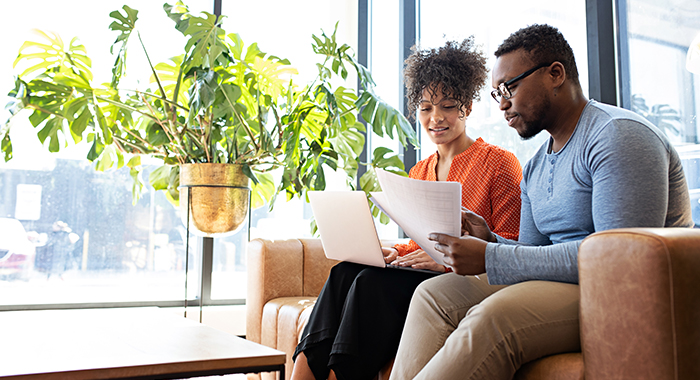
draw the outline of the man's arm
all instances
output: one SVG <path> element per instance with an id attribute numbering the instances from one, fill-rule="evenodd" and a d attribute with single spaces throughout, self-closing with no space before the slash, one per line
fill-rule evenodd
<path id="1" fill-rule="evenodd" d="M 488 279 L 491 284 L 507 285 L 530 280 L 545 280 L 572 283 L 578 283 L 577 254 L 581 240 L 552 245 L 551 241 L 537 229 L 532 216 L 531 207 L 527 194 L 523 190 L 522 199 L 520 237 L 525 241 L 512 241 L 496 235 L 496 243 L 489 243 L 485 249 L 485 269 L 488 274 Z"/>
<path id="2" fill-rule="evenodd" d="M 491 243 L 487 244 L 485 251 L 485 266 L 490 284 L 507 285 L 530 280 L 541 280 L 571 283 L 578 283 L 577 253 L 581 240 L 546 246 L 532 246 Z"/>

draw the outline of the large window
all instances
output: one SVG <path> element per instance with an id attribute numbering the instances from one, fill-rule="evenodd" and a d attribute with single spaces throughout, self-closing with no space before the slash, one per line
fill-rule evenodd
<path id="1" fill-rule="evenodd" d="M 691 196 L 693 216 L 696 225 L 700 225 L 700 127 L 698 120 L 700 105 L 700 69 L 694 73 L 689 70 L 690 66 L 700 67 L 700 55 L 688 54 L 692 42 L 700 42 L 700 2 L 688 0 L 620 0 L 618 4 L 622 18 L 621 43 L 622 66 L 623 89 L 621 93 L 623 104 L 651 121 L 661 129 L 675 145 L 681 156 Z"/>

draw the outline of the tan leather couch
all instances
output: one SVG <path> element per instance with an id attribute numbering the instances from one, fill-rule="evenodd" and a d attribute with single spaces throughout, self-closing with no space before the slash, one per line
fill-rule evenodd
<path id="1" fill-rule="evenodd" d="M 546 379 L 584 379 L 590 380 L 615 379 L 700 379 L 700 229 L 620 229 L 593 234 L 582 243 L 579 255 L 582 353 L 568 353 L 547 357 L 525 364 L 514 377 L 519 380 Z M 314 302 L 335 262 L 325 258 L 320 241 L 315 239 L 272 241 L 255 239 L 248 244 L 247 339 L 287 352 L 286 378 L 290 376 L 292 368 L 291 356 L 305 325 Z M 263 374 L 263 379 L 274 379 L 276 374 Z"/>

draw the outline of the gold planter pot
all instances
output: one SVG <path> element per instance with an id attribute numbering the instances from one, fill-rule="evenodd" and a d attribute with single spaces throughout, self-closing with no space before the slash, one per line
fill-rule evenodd
<path id="1" fill-rule="evenodd" d="M 218 164 L 205 163 L 201 164 L 184 164 L 180 166 L 180 208 L 183 221 L 187 227 L 187 216 L 189 211 L 189 230 L 200 236 L 211 237 L 220 237 L 235 233 L 244 225 L 249 207 L 249 198 L 250 190 L 248 177 L 244 174 L 240 165 L 232 164 Z"/>

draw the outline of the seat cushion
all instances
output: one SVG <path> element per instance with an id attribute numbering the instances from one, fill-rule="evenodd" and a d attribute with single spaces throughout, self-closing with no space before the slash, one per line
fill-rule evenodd
<path id="1" fill-rule="evenodd" d="M 281 297 L 270 300 L 266 303 L 263 310 L 261 329 L 261 343 L 266 346 L 274 348 L 287 353 L 286 366 L 285 370 L 287 374 L 291 374 L 293 366 L 292 356 L 300 338 L 317 297 Z M 262 376 L 263 379 L 274 379 L 273 374 L 267 373 Z"/>
<path id="2" fill-rule="evenodd" d="M 514 380 L 584 380 L 583 358 L 581 353 L 566 353 L 546 357 L 527 363 L 520 368 L 514 376 Z"/>

